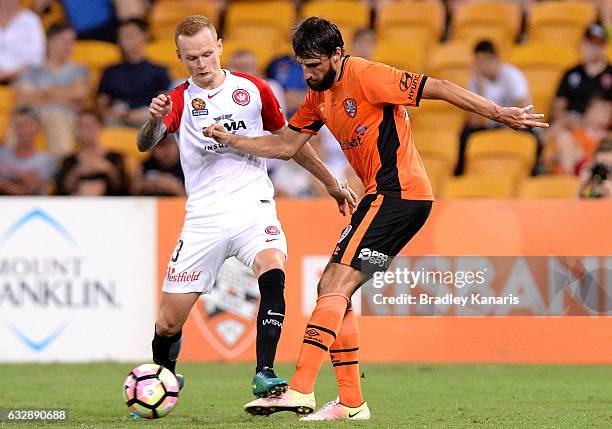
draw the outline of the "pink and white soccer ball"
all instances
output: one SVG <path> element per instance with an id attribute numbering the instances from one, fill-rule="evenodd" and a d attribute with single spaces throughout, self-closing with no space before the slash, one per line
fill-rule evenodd
<path id="1" fill-rule="evenodd" d="M 163 417 L 169 414 L 175 407 L 178 401 L 179 383 L 175 375 L 169 370 L 156 364 L 143 364 L 132 370 L 127 377 L 124 383 L 123 393 L 128 407 L 132 413 L 143 418 L 150 419 L 154 419 Z"/>

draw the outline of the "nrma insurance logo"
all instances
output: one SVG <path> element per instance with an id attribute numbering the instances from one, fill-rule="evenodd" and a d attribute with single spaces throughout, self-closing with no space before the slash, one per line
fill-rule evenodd
<path id="1" fill-rule="evenodd" d="M 78 312 L 89 311 L 102 307 L 118 307 L 115 280 L 102 278 L 89 270 L 87 258 L 80 249 L 79 244 L 68 228 L 49 211 L 35 208 L 13 218 L 4 215 L 0 223 L 0 323 L 6 325 L 1 330 L 13 335 L 23 347 L 35 353 L 39 353 L 52 346 L 76 321 Z M 87 336 L 87 326 L 73 326 Z"/>

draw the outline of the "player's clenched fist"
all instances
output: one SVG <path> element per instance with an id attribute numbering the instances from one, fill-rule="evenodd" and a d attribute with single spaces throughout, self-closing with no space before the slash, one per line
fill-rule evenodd
<path id="1" fill-rule="evenodd" d="M 161 119 L 172 111 L 172 102 L 170 97 L 164 94 L 161 94 L 155 98 L 153 98 L 149 106 L 149 113 L 152 118 L 157 119 Z"/>
<path id="2" fill-rule="evenodd" d="M 224 144 L 230 144 L 232 135 L 231 133 L 227 132 L 226 128 L 222 124 L 215 123 L 206 128 L 203 132 L 206 137 L 212 138 L 219 143 Z"/>

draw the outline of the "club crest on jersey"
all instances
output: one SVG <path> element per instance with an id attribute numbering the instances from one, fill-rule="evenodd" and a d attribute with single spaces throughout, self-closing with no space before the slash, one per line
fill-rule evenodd
<path id="1" fill-rule="evenodd" d="M 257 281 L 251 270 L 233 257 L 223 264 L 215 281 L 214 294 L 202 294 L 195 305 L 195 314 L 192 313 L 195 324 L 203 340 L 223 358 L 229 359 L 234 358 L 253 345 L 256 337 L 257 319 L 257 311 L 260 299 Z"/>
<path id="2" fill-rule="evenodd" d="M 280 231 L 278 227 L 274 226 L 267 226 L 265 230 L 266 234 L 271 235 L 279 235 L 280 233 Z"/>
<path id="3" fill-rule="evenodd" d="M 339 238 L 338 243 L 342 242 L 343 239 L 349 234 L 352 229 L 352 225 L 348 224 L 343 230 Z"/>
<path id="4" fill-rule="evenodd" d="M 192 112 L 192 116 L 196 116 L 207 115 L 209 110 L 205 108 L 206 104 L 204 100 L 199 98 L 194 98 L 191 102 L 192 108 L 193 108 Z"/>
<path id="5" fill-rule="evenodd" d="M 352 118 L 356 117 L 357 111 L 357 104 L 354 98 L 348 98 L 343 101 L 344 108 L 347 114 Z"/>
<path id="6" fill-rule="evenodd" d="M 238 89 L 233 92 L 232 97 L 233 101 L 237 104 L 243 106 L 244 106 L 248 105 L 250 101 L 250 96 L 248 92 L 246 90 L 242 89 Z"/>

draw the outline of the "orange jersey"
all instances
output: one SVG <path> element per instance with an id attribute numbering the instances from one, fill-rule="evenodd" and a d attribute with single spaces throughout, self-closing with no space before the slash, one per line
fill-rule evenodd
<path id="1" fill-rule="evenodd" d="M 328 90 L 321 92 L 309 90 L 304 101 L 290 122 L 289 127 L 295 131 L 315 134 L 325 124 L 338 141 L 347 159 L 365 186 L 366 194 L 378 193 L 413 200 L 433 200 L 432 189 L 423 164 L 414 144 L 411 127 L 405 106 L 418 106 L 427 76 L 403 71 L 383 64 L 370 61 L 357 57 L 344 57 L 339 80 Z"/>

